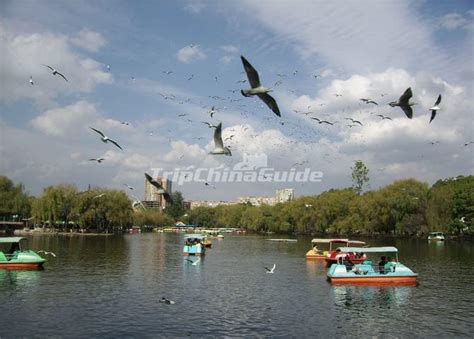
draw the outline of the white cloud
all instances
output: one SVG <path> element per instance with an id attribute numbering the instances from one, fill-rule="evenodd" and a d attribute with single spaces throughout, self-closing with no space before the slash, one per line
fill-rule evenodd
<path id="1" fill-rule="evenodd" d="M 238 53 L 239 49 L 237 46 L 231 45 L 225 45 L 221 46 L 221 49 L 227 53 L 231 53 L 233 54 Z"/>
<path id="2" fill-rule="evenodd" d="M 187 0 L 187 2 L 184 8 L 186 10 L 194 14 L 199 14 L 206 6 L 206 4 L 201 0 Z"/>
<path id="3" fill-rule="evenodd" d="M 232 56 L 226 55 L 220 58 L 220 62 L 225 63 L 223 64 L 228 64 L 235 58 Z"/>
<path id="4" fill-rule="evenodd" d="M 449 13 L 440 18 L 439 22 L 440 26 L 449 30 L 453 30 L 464 26 L 468 23 L 468 21 L 465 17 L 460 14 L 456 13 Z"/>
<path id="5" fill-rule="evenodd" d="M 82 29 L 75 37 L 71 38 L 71 42 L 75 45 L 88 51 L 93 52 L 97 52 L 101 48 L 106 45 L 107 41 L 105 39 L 100 33 L 96 32 L 86 29 Z"/>
<path id="6" fill-rule="evenodd" d="M 67 36 L 50 32 L 17 34 L 12 27 L 7 28 L 0 24 L 0 48 L 3 52 L 2 67 L 0 67 L 0 77 L 4 83 L 8 83 L 8 86 L 3 86 L 0 92 L 0 101 L 9 102 L 15 102 L 26 98 L 35 100 L 43 108 L 52 107 L 54 98 L 61 94 L 70 94 L 80 92 L 91 92 L 98 84 L 109 83 L 113 81 L 112 75 L 103 71 L 100 63 L 92 59 L 81 56 L 73 51 L 70 40 Z M 65 82 L 61 77 L 52 75 L 51 71 L 43 65 L 49 65 L 61 72 L 68 78 L 69 82 Z M 28 83 L 31 75 L 34 81 L 34 87 Z"/>
<path id="7" fill-rule="evenodd" d="M 183 63 L 189 63 L 192 61 L 202 60 L 206 58 L 206 55 L 200 50 L 199 46 L 195 45 L 196 46 L 186 46 L 182 48 L 178 51 L 176 55 L 178 60 Z"/>
<path id="8" fill-rule="evenodd" d="M 31 121 L 32 125 L 37 129 L 48 135 L 55 136 L 66 136 L 75 130 L 78 126 L 82 126 L 88 122 L 97 118 L 97 111 L 94 105 L 85 101 L 80 101 L 64 107 L 51 109 L 45 112 Z"/>

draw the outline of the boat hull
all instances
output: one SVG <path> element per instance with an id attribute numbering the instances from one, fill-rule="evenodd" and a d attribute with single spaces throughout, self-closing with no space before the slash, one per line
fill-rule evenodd
<path id="1" fill-rule="evenodd" d="M 306 259 L 309 260 L 324 260 L 327 258 L 328 252 L 329 251 L 320 252 L 318 253 L 311 249 L 306 254 Z"/>
<path id="2" fill-rule="evenodd" d="M 0 269 L 15 269 L 36 270 L 43 269 L 43 263 L 0 263 Z"/>
<path id="3" fill-rule="evenodd" d="M 338 285 L 388 285 L 417 286 L 417 276 L 405 276 L 395 277 L 390 277 L 332 277 L 327 279 L 333 284 Z"/>

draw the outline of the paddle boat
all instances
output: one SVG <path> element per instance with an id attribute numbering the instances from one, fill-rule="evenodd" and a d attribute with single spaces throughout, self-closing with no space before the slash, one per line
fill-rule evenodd
<path id="1" fill-rule="evenodd" d="M 205 236 L 200 234 L 185 234 L 184 239 L 185 243 L 183 251 L 183 255 L 186 256 L 201 256 L 205 255 L 205 246 L 203 243 Z"/>
<path id="2" fill-rule="evenodd" d="M 33 251 L 26 249 L 26 244 L 27 238 L 21 237 L 2 237 L 0 240 L 0 269 L 41 269 L 46 260 Z"/>
<path id="3" fill-rule="evenodd" d="M 339 244 L 346 243 L 350 240 L 348 239 L 312 239 L 311 243 L 313 248 L 309 250 L 306 254 L 306 259 L 311 260 L 316 259 L 320 259 L 324 260 L 327 256 L 328 258 L 329 253 L 333 251 L 333 247 L 332 249 L 333 244 Z M 329 246 L 329 249 L 323 250 L 318 248 L 319 244 L 324 244 Z"/>
<path id="4" fill-rule="evenodd" d="M 444 233 L 440 232 L 430 232 L 428 238 L 428 240 L 440 241 L 444 241 L 445 240 L 445 236 Z"/>
<path id="5" fill-rule="evenodd" d="M 418 274 L 413 271 L 398 261 L 398 249 L 394 247 L 374 247 L 370 248 L 352 247 L 346 247 L 340 249 L 352 253 L 366 253 L 370 254 L 391 253 L 395 253 L 395 260 L 382 258 L 378 265 L 373 265 L 372 260 L 366 260 L 361 263 L 353 264 L 346 258 L 340 257 L 337 263 L 332 264 L 328 271 L 327 276 L 328 280 L 333 284 L 380 285 L 416 285 Z"/>
<path id="6" fill-rule="evenodd" d="M 344 246 L 341 246 L 335 250 L 330 250 L 327 256 L 324 258 L 328 267 L 332 264 L 337 262 L 338 258 L 342 256 L 343 257 L 347 257 L 354 263 L 360 263 L 366 259 L 365 253 L 360 253 L 356 254 L 347 250 L 351 246 L 364 246 L 366 243 L 363 241 L 343 239 L 338 239 L 334 243 L 344 244 Z"/>

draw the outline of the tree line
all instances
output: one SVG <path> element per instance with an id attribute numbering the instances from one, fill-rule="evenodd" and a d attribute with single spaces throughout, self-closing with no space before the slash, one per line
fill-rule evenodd
<path id="1" fill-rule="evenodd" d="M 188 211 L 183 208 L 183 198 L 180 192 L 173 192 L 174 204 L 167 207 L 164 212 L 137 207 L 133 210 L 132 203 L 124 191 L 100 188 L 91 188 L 85 191 L 79 191 L 75 186 L 65 184 L 47 187 L 39 197 L 28 196 L 25 192 L 22 184 L 14 184 L 8 177 L 0 176 L 0 220 L 22 220 L 29 219 L 36 224 L 42 224 L 59 230 L 72 228 L 102 232 L 114 232 L 126 229 L 133 225 L 142 226 L 172 226 L 177 220 L 210 228 L 223 227 L 238 227 L 257 232 L 269 232 L 307 234 L 374 235 L 381 234 L 408 235 L 425 234 L 432 231 L 440 231 L 452 234 L 473 234 L 474 200 L 474 176 L 462 176 L 440 180 L 432 186 L 414 179 L 400 180 L 379 189 L 362 192 L 360 184 L 356 188 L 334 189 L 312 196 L 305 196 L 273 206 L 263 205 L 258 207 L 247 204 L 240 204 L 212 207 L 201 207 Z"/>

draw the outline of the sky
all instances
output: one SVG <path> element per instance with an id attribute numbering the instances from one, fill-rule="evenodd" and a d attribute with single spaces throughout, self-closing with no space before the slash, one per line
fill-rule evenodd
<path id="1" fill-rule="evenodd" d="M 320 194 L 325 189 L 351 187 L 351 168 L 356 160 L 362 160 L 369 169 L 369 189 L 376 189 L 400 179 L 413 178 L 432 184 L 438 179 L 473 174 L 474 156 L 473 91 L 474 83 L 474 4 L 470 1 L 233 1 L 47 1 L 4 0 L 0 4 L 0 173 L 25 186 L 27 193 L 39 195 L 46 186 L 69 183 L 84 191 L 89 185 L 126 190 L 129 195 L 144 199 L 144 173 L 157 169 L 232 167 L 242 162 L 244 155 L 266 155 L 268 166 L 278 171 L 309 168 L 322 173 L 321 182 L 265 182 L 215 183 L 191 182 L 172 186 L 188 200 L 233 200 L 240 196 L 273 196 L 276 189 L 293 188 L 296 196 Z M 243 97 L 239 91 L 249 86 L 240 58 L 241 54 L 258 70 L 262 84 L 270 88 L 281 112 L 280 119 L 256 97 Z M 232 157 L 207 154 L 214 148 L 213 130 L 202 122 L 222 123 L 224 143 L 232 149 Z M 400 108 L 388 106 L 409 87 L 413 90 L 414 118 L 409 120 Z M 103 143 L 91 127 L 99 129 L 122 146 L 123 151 L 109 143 Z M 430 123 L 430 110 L 440 93 L 443 97 L 436 118 Z M 68 81 L 52 73 L 45 65 L 49 65 L 65 75 Z M 320 124 L 310 117 L 331 121 L 334 125 Z M 379 104 L 365 104 L 360 98 L 370 98 Z M 106 159 L 100 163 L 88 159 L 101 157 Z M 211 119 L 209 112 L 213 106 L 216 112 Z M 362 125 L 350 122 L 349 118 L 360 121 Z M 136 188 L 128 191 L 125 184 Z"/>

